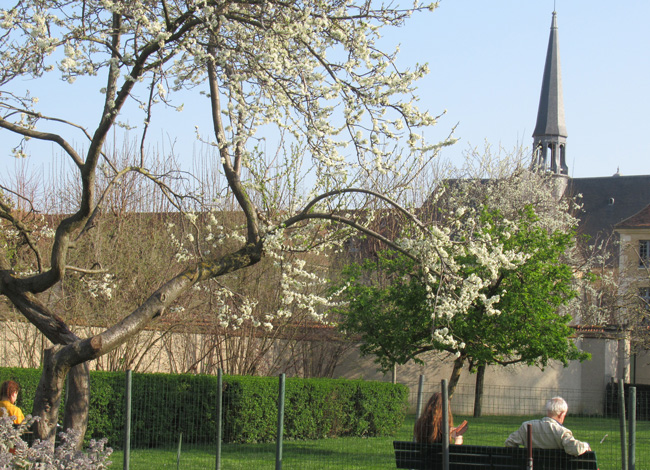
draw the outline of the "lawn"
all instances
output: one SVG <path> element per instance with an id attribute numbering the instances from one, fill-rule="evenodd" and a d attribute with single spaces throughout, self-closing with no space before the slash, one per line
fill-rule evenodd
<path id="1" fill-rule="evenodd" d="M 349 469 L 354 470 L 395 469 L 392 440 L 410 440 L 412 434 L 413 418 L 406 421 L 396 436 L 379 438 L 342 438 L 313 441 L 284 441 L 282 467 L 285 470 Z M 617 420 L 594 417 L 569 417 L 564 421 L 578 439 L 588 441 L 597 455 L 601 470 L 613 470 L 621 468 L 621 450 L 619 436 L 619 424 Z M 223 444 L 222 448 L 221 469 L 226 470 L 275 469 L 275 444 Z M 502 446 L 508 434 L 517 428 L 523 421 L 532 417 L 487 416 L 480 418 L 466 417 L 471 425 L 465 436 L 465 444 Z M 165 449 L 132 449 L 130 468 L 136 470 L 177 469 L 177 447 L 171 446 Z M 215 449 L 211 447 L 193 447 L 188 444 L 182 444 L 179 469 L 204 469 L 215 468 Z M 637 422 L 636 470 L 650 469 L 650 422 Z M 122 469 L 123 453 L 115 452 L 112 457 L 113 463 L 112 469 Z M 456 419 L 461 422 L 464 417 L 460 416 Z"/>

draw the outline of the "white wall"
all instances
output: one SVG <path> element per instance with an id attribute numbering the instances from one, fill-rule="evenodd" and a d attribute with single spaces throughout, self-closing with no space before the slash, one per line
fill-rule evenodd
<path id="1" fill-rule="evenodd" d="M 491 366 L 486 371 L 484 386 L 483 414 L 518 414 L 522 415 L 543 413 L 546 400 L 552 396 L 562 395 L 570 405 L 570 412 L 584 414 L 602 414 L 605 404 L 605 387 L 612 378 L 627 374 L 627 370 L 621 362 L 621 347 L 625 353 L 626 343 L 615 339 L 597 338 L 586 338 L 579 343 L 580 348 L 592 354 L 592 360 L 581 363 L 573 360 L 565 369 L 560 362 L 554 362 L 543 370 L 523 365 Z M 428 397 L 433 391 L 439 390 L 442 379 L 449 379 L 453 366 L 453 358 L 440 353 L 429 353 L 421 357 L 426 365 L 418 365 L 413 362 L 397 367 L 397 381 L 407 385 L 411 391 L 411 406 L 414 411 L 420 374 L 425 376 L 424 396 Z M 392 381 L 392 373 L 382 374 L 371 359 L 360 357 L 357 349 L 347 354 L 335 372 L 335 377 L 357 378 L 384 381 Z M 455 413 L 472 414 L 476 376 L 464 368 L 453 400 Z M 643 360 L 650 364 L 650 354 Z M 646 383 L 650 383 L 649 373 Z M 650 366 L 644 369 L 650 371 Z"/>

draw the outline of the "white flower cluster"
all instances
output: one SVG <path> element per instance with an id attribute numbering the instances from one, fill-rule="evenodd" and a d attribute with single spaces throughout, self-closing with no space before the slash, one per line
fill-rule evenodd
<path id="1" fill-rule="evenodd" d="M 434 330 L 432 334 L 434 341 L 438 342 L 451 348 L 457 351 L 456 356 L 460 356 L 460 350 L 465 349 L 465 343 L 457 341 L 453 336 L 452 332 L 447 327 L 443 327 Z"/>
<path id="2" fill-rule="evenodd" d="M 263 316 L 266 321 L 262 322 L 259 317 L 259 314 L 255 311 L 258 304 L 256 301 L 252 301 L 246 297 L 238 296 L 225 287 L 221 286 L 213 292 L 220 306 L 217 312 L 217 320 L 220 327 L 235 330 L 242 328 L 245 324 L 249 324 L 255 328 L 262 327 L 269 331 L 273 329 L 273 325 L 269 320 L 267 315 Z"/>
<path id="3" fill-rule="evenodd" d="M 481 304 L 487 315 L 499 315 L 500 311 L 496 307 L 501 295 L 486 296 L 485 289 L 494 283 L 502 270 L 512 270 L 526 261 L 530 255 L 524 251 L 505 250 L 501 241 L 489 235 L 490 226 L 481 226 L 476 209 L 471 206 L 461 206 L 454 209 L 451 227 L 429 226 L 427 231 L 419 236 L 400 240 L 400 246 L 413 255 L 421 266 L 427 291 L 427 297 L 436 325 L 447 324 L 457 315 L 462 315 Z M 461 347 L 447 327 L 434 329 L 434 339 L 442 344 L 454 349 Z M 513 221 L 503 219 L 503 237 L 507 239 L 511 230 L 516 229 Z M 473 270 L 467 275 L 463 274 L 469 259 Z"/>
<path id="4" fill-rule="evenodd" d="M 185 218 L 189 221 L 191 228 L 181 235 L 180 230 L 175 223 L 170 222 L 166 224 L 166 228 L 176 261 L 180 263 L 195 261 L 202 256 L 210 256 L 230 240 L 241 244 L 246 242 L 243 226 L 232 230 L 226 230 L 217 217 L 219 215 L 217 209 L 213 208 L 204 214 L 192 212 L 185 214 Z"/>
<path id="5" fill-rule="evenodd" d="M 89 293 L 92 298 L 102 298 L 106 300 L 111 300 L 113 296 L 113 292 L 117 287 L 115 276 L 112 274 L 105 274 L 100 278 L 98 279 L 86 276 L 81 278 L 82 282 L 86 285 Z"/>
<path id="6" fill-rule="evenodd" d="M 194 258 L 192 251 L 185 246 L 184 241 L 186 240 L 190 243 L 192 243 L 193 239 L 191 240 L 186 236 L 181 239 L 178 239 L 174 230 L 176 226 L 174 223 L 167 223 L 166 226 L 167 232 L 169 236 L 171 245 L 175 252 L 174 257 L 178 263 L 182 263 L 193 260 Z"/>
<path id="7" fill-rule="evenodd" d="M 12 227 L 3 227 L 3 238 L 8 241 L 17 241 L 20 237 L 20 232 L 15 229 Z"/>
<path id="8" fill-rule="evenodd" d="M 333 305 L 333 297 L 324 294 L 329 284 L 328 279 L 314 271 L 314 266 L 308 266 L 306 259 L 288 255 L 291 251 L 297 249 L 296 244 L 303 242 L 308 243 L 309 237 L 301 238 L 307 234 L 313 234 L 315 229 L 313 224 L 309 224 L 301 229 L 302 233 L 296 233 L 296 229 L 291 231 L 291 237 L 287 239 L 287 233 L 281 229 L 273 230 L 265 235 L 265 245 L 267 256 L 274 260 L 275 266 L 281 271 L 280 296 L 282 300 L 282 307 L 276 312 L 277 318 L 288 318 L 298 312 L 307 314 L 312 320 L 327 323 L 326 313 Z M 326 242 L 311 248 L 309 256 L 315 259 L 326 256 L 326 252 L 332 245 Z"/>

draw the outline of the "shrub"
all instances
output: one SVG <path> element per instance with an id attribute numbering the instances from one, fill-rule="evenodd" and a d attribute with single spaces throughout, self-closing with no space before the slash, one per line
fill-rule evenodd
<path id="1" fill-rule="evenodd" d="M 342 379 L 311 379 L 287 378 L 285 390 L 284 438 L 298 440 L 345 436 L 389 436 L 398 430 L 406 415 L 408 390 L 405 385 Z M 217 425 L 217 377 L 204 375 L 172 374 L 133 374 L 131 440 L 132 447 L 144 448 L 174 445 L 182 432 L 184 441 L 209 444 L 215 441 Z M 223 381 L 223 441 L 235 443 L 272 442 L 277 435 L 278 377 L 224 376 Z M 122 447 L 124 440 L 125 392 L 125 373 L 92 371 L 90 375 L 91 387 L 90 408 L 87 438 L 107 438 L 113 447 Z M 40 374 L 38 370 L 0 369 L 0 380 L 12 378 L 23 385 L 23 402 L 25 415 L 32 410 L 31 401 Z"/>

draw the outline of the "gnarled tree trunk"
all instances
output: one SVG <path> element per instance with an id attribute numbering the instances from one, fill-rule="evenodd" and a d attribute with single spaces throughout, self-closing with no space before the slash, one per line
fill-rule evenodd
<path id="1" fill-rule="evenodd" d="M 79 433 L 79 438 L 76 443 L 78 449 L 82 449 L 83 439 L 87 429 L 90 400 L 90 392 L 89 369 L 88 362 L 72 367 L 67 376 L 67 383 L 63 425 L 64 430 L 73 429 Z"/>
<path id="2" fill-rule="evenodd" d="M 33 415 L 39 417 L 38 421 L 34 423 L 33 428 L 35 438 L 49 443 L 52 448 L 54 447 L 61 397 L 66 377 L 69 369 L 65 367 L 61 367 L 56 360 L 56 354 L 63 346 L 56 345 L 51 348 L 45 350 L 43 358 L 43 368 L 40 380 L 36 390 L 34 398 Z"/>

